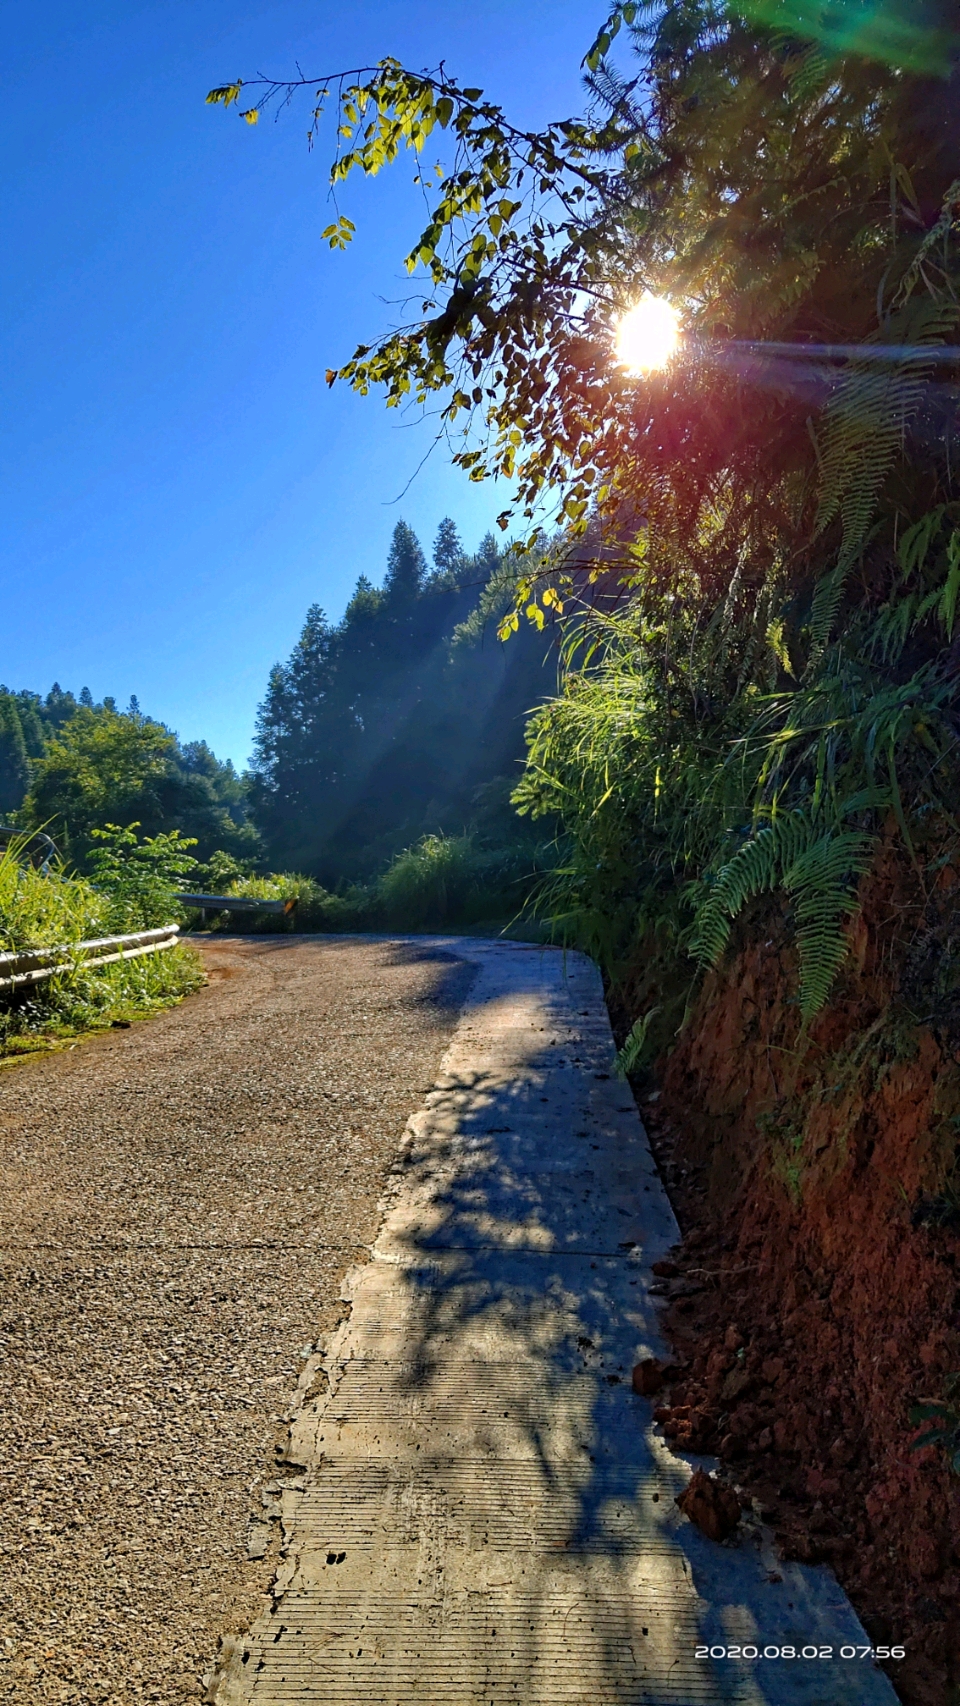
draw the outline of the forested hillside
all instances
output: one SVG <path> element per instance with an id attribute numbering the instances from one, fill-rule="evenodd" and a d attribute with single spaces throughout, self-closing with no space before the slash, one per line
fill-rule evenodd
<path id="1" fill-rule="evenodd" d="M 170 730 L 141 713 L 135 698 L 123 713 L 110 697 L 97 704 L 86 687 L 77 698 L 56 683 L 45 697 L 30 691 L 12 692 L 0 686 L 0 819 L 24 828 L 43 828 L 54 837 L 66 861 L 84 867 L 92 848 L 91 832 L 111 822 L 125 826 L 136 821 L 145 836 L 176 830 L 197 841 L 200 857 L 207 858 L 220 847 L 238 858 L 256 858 L 260 842 L 247 814 L 246 784 L 229 761 L 221 764 L 204 741 L 182 744 Z"/>
<path id="2" fill-rule="evenodd" d="M 475 837 L 478 858 L 493 849 L 522 862 L 546 836 L 519 820 L 509 798 L 522 772 L 525 728 L 530 712 L 556 689 L 556 654 L 550 633 L 527 626 L 508 648 L 497 641 L 497 623 L 511 604 L 516 575 L 489 534 L 473 556 L 464 551 L 452 520 L 440 525 L 429 567 L 413 530 L 398 522 L 380 588 L 361 577 L 342 619 L 334 624 L 314 605 L 289 661 L 273 669 L 259 713 L 253 768 L 242 776 L 201 741 L 183 744 L 168 728 L 143 714 L 135 700 L 122 712 L 111 698 L 95 704 L 87 688 L 77 697 L 55 685 L 46 696 L 0 689 L 0 821 L 51 832 L 67 862 L 85 870 L 95 848 L 94 832 L 109 823 L 139 825 L 142 837 L 177 831 L 193 841 L 210 883 L 275 870 L 315 879 L 331 889 L 372 882 L 396 856 L 428 836 L 449 842 L 462 866 Z"/>
<path id="3" fill-rule="evenodd" d="M 509 648 L 497 643 L 495 618 L 509 602 L 515 577 L 507 578 L 502 555 L 489 534 L 474 555 L 465 554 L 452 520 L 440 525 L 429 569 L 417 537 L 402 520 L 395 529 L 382 587 L 361 578 L 341 622 L 331 625 L 318 605 L 309 610 L 299 643 L 287 663 L 274 668 L 259 718 L 251 792 L 251 809 L 274 868 L 309 871 L 327 885 L 370 878 L 393 855 L 426 834 L 458 835 L 476 825 L 489 840 L 516 840 L 522 829 L 508 801 L 521 772 L 526 717 L 556 686 L 556 666 L 547 635 L 528 627 Z"/>

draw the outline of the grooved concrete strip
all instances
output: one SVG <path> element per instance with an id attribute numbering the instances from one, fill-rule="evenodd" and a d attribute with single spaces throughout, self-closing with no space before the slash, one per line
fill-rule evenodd
<path id="1" fill-rule="evenodd" d="M 598 973 L 582 956 L 509 944 L 443 940 L 480 969 L 438 1083 L 412 1124 L 371 1262 L 353 1274 L 352 1313 L 326 1352 L 327 1391 L 304 1402 L 290 1426 L 289 1469 L 300 1471 L 284 1496 L 285 1554 L 270 1609 L 244 1641 L 226 1644 L 214 1694 L 219 1706 L 291 1706 L 305 1700 L 337 1706 L 494 1706 L 506 1700 L 533 1706 L 742 1703 L 746 1706 L 887 1706 L 896 1699 L 888 1680 L 868 1660 L 840 1658 L 841 1647 L 870 1644 L 830 1572 L 775 1562 L 768 1533 L 749 1529 L 737 1547 L 712 1545 L 678 1515 L 673 1498 L 691 1472 L 657 1437 L 649 1404 L 630 1391 L 630 1368 L 641 1357 L 661 1352 L 648 1268 L 679 1236 L 631 1096 L 613 1074 L 613 1047 Z M 833 1658 L 698 1658 L 697 1647 L 734 1644 L 832 1648 Z M 323 1380 L 315 1361 L 304 1386 Z"/>

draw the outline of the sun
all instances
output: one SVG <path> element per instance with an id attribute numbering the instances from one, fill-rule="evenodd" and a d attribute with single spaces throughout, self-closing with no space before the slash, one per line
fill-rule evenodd
<path id="1" fill-rule="evenodd" d="M 630 374 L 638 375 L 665 367 L 677 349 L 680 338 L 680 321 L 677 309 L 665 299 L 647 293 L 620 317 L 616 331 L 617 358 Z"/>

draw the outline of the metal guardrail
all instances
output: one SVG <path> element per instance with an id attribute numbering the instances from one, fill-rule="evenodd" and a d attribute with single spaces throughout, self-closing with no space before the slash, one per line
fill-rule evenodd
<path id="1" fill-rule="evenodd" d="M 257 897 L 191 893 L 179 893 L 174 898 L 183 906 L 205 911 L 230 912 L 258 912 L 289 915 L 296 910 L 299 896 L 286 900 L 270 900 Z"/>
<path id="2" fill-rule="evenodd" d="M 173 923 L 162 927 L 130 934 L 89 940 L 78 943 L 0 953 L 0 992 L 32 984 L 62 972 L 71 972 L 165 950 L 178 943 L 180 924 Z"/>
<path id="3" fill-rule="evenodd" d="M 0 823 L 0 854 L 13 844 L 21 846 L 23 856 L 35 868 L 46 874 L 51 864 L 60 859 L 59 851 L 53 839 L 43 831 L 34 832 L 19 830 Z"/>

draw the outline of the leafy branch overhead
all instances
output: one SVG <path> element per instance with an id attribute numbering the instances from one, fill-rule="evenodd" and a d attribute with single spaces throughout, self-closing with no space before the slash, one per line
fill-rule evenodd
<path id="1" fill-rule="evenodd" d="M 753 895 L 774 892 L 792 915 L 800 947 L 801 1007 L 808 1018 L 824 1001 L 841 964 L 864 870 L 891 825 L 916 873 L 933 835 L 953 835 L 960 738 L 956 705 L 960 516 L 956 414 L 960 304 L 960 41 L 951 4 L 794 0 L 642 0 L 612 8 L 586 56 L 587 112 L 531 132 L 445 70 L 414 74 L 392 60 L 330 78 L 227 85 L 209 98 L 258 114 L 310 90 L 312 141 L 328 108 L 338 134 L 331 190 L 411 154 L 428 211 L 406 265 L 425 285 L 408 318 L 329 373 L 364 393 L 381 386 L 390 407 L 438 399 L 456 460 L 472 478 L 506 477 L 531 523 L 551 504 L 560 524 L 555 551 L 527 554 L 500 632 L 558 617 L 565 635 L 563 691 L 530 721 L 528 762 L 516 796 L 522 811 L 559 816 L 571 840 L 549 902 L 595 946 L 661 928 L 705 965 L 722 953 L 733 921 Z M 646 291 L 670 299 L 682 317 L 681 349 L 664 369 L 634 379 L 615 360 L 616 317 Z M 336 204 L 326 240 L 343 248 L 354 228 Z"/>
<path id="2" fill-rule="evenodd" d="M 602 214 L 616 197 L 619 173 L 640 151 L 643 127 L 615 115 L 603 123 L 567 119 L 538 132 L 519 129 L 476 88 L 462 87 L 441 68 L 435 75 L 411 73 L 391 59 L 377 67 L 324 80 L 254 83 L 258 103 L 243 113 L 247 120 L 309 86 L 314 94 L 310 136 L 315 138 L 334 84 L 338 148 L 330 173 L 333 192 L 354 172 L 374 176 L 406 150 L 421 158 L 431 137 L 452 150 L 448 167 L 417 165 L 416 181 L 431 198 L 428 219 L 405 260 L 408 273 L 424 270 L 431 290 L 415 322 L 389 333 L 326 376 L 345 380 L 361 393 L 382 385 L 389 407 L 443 393 L 442 418 L 449 427 L 462 416 L 466 429 L 453 457 L 476 480 L 497 474 L 517 481 L 520 497 L 530 514 L 543 493 L 564 484 L 562 515 L 581 524 L 602 483 L 600 446 L 593 443 L 597 418 L 626 404 L 627 386 L 612 362 L 611 315 L 627 298 L 611 279 Z M 333 248 L 344 248 L 354 234 L 354 223 L 338 212 L 323 234 Z M 240 98 L 240 81 L 211 91 L 207 101 L 229 105 Z"/>

